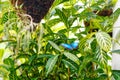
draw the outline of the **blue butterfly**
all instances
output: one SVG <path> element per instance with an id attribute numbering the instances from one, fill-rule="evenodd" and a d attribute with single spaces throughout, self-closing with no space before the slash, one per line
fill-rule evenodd
<path id="1" fill-rule="evenodd" d="M 76 41 L 70 44 L 63 43 L 60 45 L 67 49 L 72 50 L 77 48 L 79 43 L 80 42 Z"/>

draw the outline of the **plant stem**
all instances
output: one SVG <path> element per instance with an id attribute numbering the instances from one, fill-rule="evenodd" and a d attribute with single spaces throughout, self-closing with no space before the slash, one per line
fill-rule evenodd
<path id="1" fill-rule="evenodd" d="M 68 80 L 70 80 L 70 68 L 68 66 Z"/>

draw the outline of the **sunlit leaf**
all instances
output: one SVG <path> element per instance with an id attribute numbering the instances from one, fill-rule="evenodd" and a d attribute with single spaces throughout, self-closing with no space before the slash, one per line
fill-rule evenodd
<path id="1" fill-rule="evenodd" d="M 60 18 L 64 23 L 66 26 L 67 27 L 69 27 L 68 20 L 66 19 L 68 19 L 64 13 L 60 10 L 58 9 L 56 9 L 56 13 L 58 14 Z"/>
<path id="2" fill-rule="evenodd" d="M 98 43 L 103 50 L 108 51 L 110 50 L 111 46 L 112 42 L 111 44 L 111 39 L 109 35 L 107 33 L 103 32 L 100 32 L 96 33 L 96 39 Z"/>
<path id="3" fill-rule="evenodd" d="M 0 61 L 1 63 L 2 59 L 4 53 L 4 49 L 0 49 Z"/>
<path id="4" fill-rule="evenodd" d="M 70 1 L 68 0 L 55 0 L 54 4 L 53 2 L 53 7 L 57 6 L 58 5 L 67 1 Z"/>
<path id="5" fill-rule="evenodd" d="M 92 32 L 94 33 L 89 34 L 80 40 L 79 47 L 79 49 L 82 53 L 84 49 L 88 39 L 89 39 L 96 33 Z"/>
<path id="6" fill-rule="evenodd" d="M 61 21 L 60 18 L 54 18 L 56 19 L 49 20 L 46 24 L 50 27 L 51 27 L 57 24 Z"/>

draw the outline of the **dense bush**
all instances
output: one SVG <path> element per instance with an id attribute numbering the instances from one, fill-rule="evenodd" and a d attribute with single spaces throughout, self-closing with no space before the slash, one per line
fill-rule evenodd
<path id="1" fill-rule="evenodd" d="M 85 0 L 55 0 L 52 6 L 47 14 L 44 18 L 39 24 L 34 24 L 36 23 L 32 22 L 29 16 L 17 10 L 12 8 L 13 6 L 4 4 L 0 20 L 1 22 L 1 29 L 0 33 L 3 35 L 0 35 L 1 39 L 0 43 L 5 43 L 6 47 L 6 48 L 0 50 L 1 54 L 4 53 L 4 50 L 8 49 L 10 54 L 9 53 L 10 56 L 6 58 L 3 58 L 3 62 L 1 61 L 0 69 L 1 75 L 1 76 L 10 80 L 111 80 L 112 75 L 111 66 L 112 65 L 108 64 L 111 59 L 111 51 L 110 53 L 111 46 L 111 42 L 112 38 L 110 33 L 112 32 L 112 27 L 120 12 L 120 9 L 117 9 L 114 13 L 112 10 L 114 3 L 113 4 L 114 1 L 109 2 L 106 0 L 93 0 L 89 1 Z M 7 0 L 5 3 L 10 4 Z M 37 26 L 33 31 L 32 29 L 36 26 Z M 8 8 L 9 7 L 9 9 L 5 9 L 6 7 Z M 1 4 L 3 5 L 3 3 L 0 3 Z M 4 30 L 3 28 L 4 25 Z M 80 42 L 78 43 L 75 42 Z"/>

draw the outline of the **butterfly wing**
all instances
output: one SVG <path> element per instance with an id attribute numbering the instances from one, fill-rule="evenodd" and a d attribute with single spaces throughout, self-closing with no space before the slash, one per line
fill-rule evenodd
<path id="1" fill-rule="evenodd" d="M 78 46 L 79 42 L 74 42 L 70 44 L 73 49 L 76 49 Z"/>
<path id="2" fill-rule="evenodd" d="M 62 43 L 61 46 L 62 46 L 67 49 L 72 50 L 74 48 L 69 44 Z"/>

